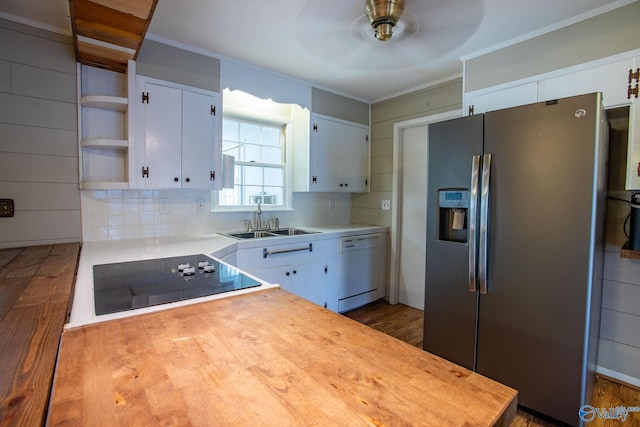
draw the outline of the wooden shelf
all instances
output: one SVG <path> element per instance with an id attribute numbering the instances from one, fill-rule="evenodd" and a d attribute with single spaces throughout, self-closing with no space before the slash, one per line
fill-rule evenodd
<path id="1" fill-rule="evenodd" d="M 84 96 L 80 98 L 80 103 L 82 107 L 96 108 L 115 111 L 119 112 L 123 112 L 127 111 L 128 105 L 128 98 L 124 97 L 107 96 L 99 95 L 90 95 L 88 96 Z"/>
<path id="2" fill-rule="evenodd" d="M 626 242 L 621 249 L 620 256 L 624 258 L 636 259 L 640 259 L 640 250 L 634 250 L 630 249 L 629 244 L 630 243 Z"/>
<path id="3" fill-rule="evenodd" d="M 128 140 L 108 139 L 90 139 L 81 141 L 81 146 L 83 147 L 106 148 L 124 150 L 128 149 L 129 144 Z"/>

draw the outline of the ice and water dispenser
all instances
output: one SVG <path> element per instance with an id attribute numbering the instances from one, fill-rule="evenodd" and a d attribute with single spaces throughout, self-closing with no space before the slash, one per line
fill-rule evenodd
<path id="1" fill-rule="evenodd" d="M 467 243 L 468 239 L 468 214 L 470 195 L 468 190 L 454 189 L 442 189 L 438 191 L 438 240 L 460 243 Z"/>

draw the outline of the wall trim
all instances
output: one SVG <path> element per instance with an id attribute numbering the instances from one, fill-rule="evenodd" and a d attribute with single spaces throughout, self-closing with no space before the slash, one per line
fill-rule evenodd
<path id="1" fill-rule="evenodd" d="M 402 183 L 401 174 L 402 166 L 400 161 L 403 148 L 402 139 L 402 132 L 409 128 L 422 126 L 447 120 L 463 116 L 463 110 L 457 109 L 450 111 L 394 123 L 393 128 L 393 173 L 392 196 L 392 204 L 395 208 L 392 212 L 392 223 L 390 233 L 391 252 L 390 257 L 390 269 L 389 300 L 390 304 L 397 304 L 399 297 L 399 261 L 401 254 L 400 237 L 401 239 L 401 225 L 400 221 L 402 196 L 401 197 Z"/>

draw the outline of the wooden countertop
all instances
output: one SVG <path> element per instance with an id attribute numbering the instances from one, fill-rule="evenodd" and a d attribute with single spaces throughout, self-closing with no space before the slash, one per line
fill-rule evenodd
<path id="1" fill-rule="evenodd" d="M 38 426 L 44 423 L 60 339 L 68 312 L 80 247 L 80 243 L 72 243 L 0 250 L 0 426 Z"/>
<path id="2" fill-rule="evenodd" d="M 516 413 L 517 391 L 281 290 L 271 290 L 69 329 L 63 335 L 48 416 L 48 425 L 118 426 L 147 425 L 279 425 L 475 425 L 509 425 Z"/>

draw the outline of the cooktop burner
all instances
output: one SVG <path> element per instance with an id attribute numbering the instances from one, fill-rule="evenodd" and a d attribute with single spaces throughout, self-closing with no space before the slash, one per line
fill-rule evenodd
<path id="1" fill-rule="evenodd" d="M 239 270 L 221 263 L 205 255 L 197 254 L 185 256 L 147 260 L 98 265 L 93 266 L 94 280 L 94 295 L 96 315 L 101 315 L 194 298 L 212 295 L 242 289 L 260 286 L 259 282 L 243 274 Z"/>

